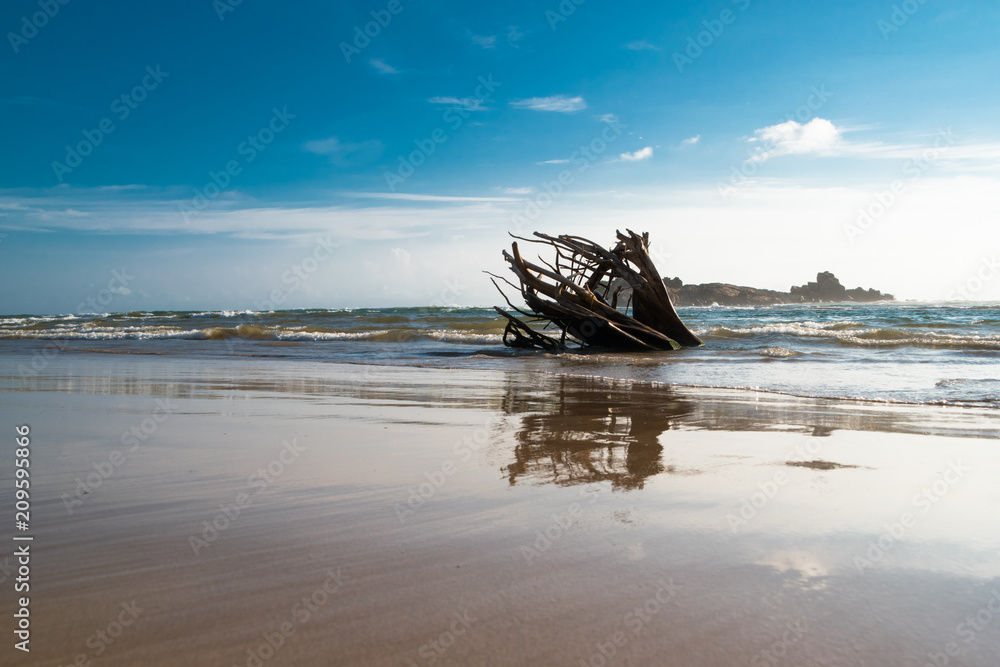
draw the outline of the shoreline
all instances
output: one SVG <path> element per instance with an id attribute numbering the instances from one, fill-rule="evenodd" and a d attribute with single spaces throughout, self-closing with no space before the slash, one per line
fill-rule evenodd
<path id="1" fill-rule="evenodd" d="M 335 365 L 362 367 L 495 372 L 506 372 L 494 362 L 521 363 L 509 372 L 599 379 L 611 382 L 626 382 L 680 390 L 716 392 L 742 392 L 803 400 L 876 406 L 922 407 L 955 410 L 983 411 L 987 416 L 1000 409 L 1000 402 L 989 400 L 940 399 L 924 401 L 877 397 L 819 395 L 758 386 L 705 384 L 670 382 L 648 378 L 602 375 L 596 370 L 590 373 L 587 364 L 596 360 L 603 370 L 616 370 L 615 359 L 627 363 L 632 357 L 627 353 L 596 349 L 568 350 L 552 353 L 533 352 L 526 354 L 510 353 L 504 347 L 473 352 L 460 356 L 423 359 L 419 357 L 382 359 L 377 357 L 355 359 L 335 356 L 327 357 L 269 353 L 267 348 L 294 349 L 301 344 L 297 341 L 255 341 L 254 345 L 265 349 L 247 348 L 243 351 L 236 351 L 231 347 L 224 351 L 217 348 L 218 343 L 184 340 L 170 342 L 187 348 L 179 350 L 151 349 L 143 346 L 143 341 L 126 341 L 125 345 L 136 344 L 131 348 L 110 348 L 107 341 L 91 341 L 94 347 L 62 346 L 46 341 L 15 341 L 12 347 L 23 346 L 28 350 L 14 352 L 22 357 L 20 364 L 22 382 L 38 375 L 45 369 L 30 371 L 31 361 L 41 355 L 41 350 L 55 348 L 55 357 L 65 352 L 83 354 L 163 357 L 180 359 L 205 358 L 212 360 L 245 359 L 278 360 L 291 363 Z M 563 360 L 580 363 L 555 368 L 539 367 L 540 362 Z M 663 362 L 675 361 L 670 356 L 680 357 L 681 352 L 661 352 Z M 123 341 L 114 341 L 114 345 L 121 345 Z M 649 357 L 648 352 L 636 356 Z"/>

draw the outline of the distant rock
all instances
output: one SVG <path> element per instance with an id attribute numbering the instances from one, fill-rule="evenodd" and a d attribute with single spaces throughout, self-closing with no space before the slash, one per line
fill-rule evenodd
<path id="1" fill-rule="evenodd" d="M 817 275 L 817 280 L 798 287 L 792 286 L 789 292 L 793 295 L 802 296 L 805 302 L 869 302 L 894 300 L 894 296 L 890 294 L 883 294 L 879 290 L 858 288 L 847 290 L 831 272 L 822 272 Z"/>
<path id="2" fill-rule="evenodd" d="M 685 285 L 680 278 L 664 278 L 664 282 L 675 306 L 750 306 L 804 303 L 893 301 L 894 296 L 871 289 L 856 288 L 847 290 L 831 272 L 822 272 L 817 275 L 817 280 L 798 287 L 792 287 L 789 292 L 784 292 L 718 283 L 691 285 Z"/>
<path id="3" fill-rule="evenodd" d="M 710 306 L 714 304 L 725 306 L 770 305 L 801 302 L 806 300 L 802 297 L 797 297 L 787 293 L 735 285 L 716 283 L 685 285 L 675 288 L 668 287 L 673 303 L 677 306 Z"/>

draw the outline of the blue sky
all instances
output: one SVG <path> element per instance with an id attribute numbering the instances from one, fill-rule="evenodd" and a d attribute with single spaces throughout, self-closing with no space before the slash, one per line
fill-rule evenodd
<path id="1" fill-rule="evenodd" d="M 648 3 L 591 0 L 476 4 L 411 0 L 331 3 L 204 0 L 150 3 L 10 0 L 0 12 L 3 140 L 0 167 L 0 312 L 71 312 L 120 274 L 109 310 L 257 308 L 278 290 L 284 307 L 492 304 L 498 300 L 481 270 L 504 271 L 499 249 L 509 244 L 508 232 L 579 233 L 610 242 L 616 227 L 649 230 L 661 272 L 690 282 L 721 281 L 784 289 L 831 269 L 849 286 L 873 286 L 913 300 L 955 297 L 958 286 L 975 299 L 1000 299 L 1000 276 L 988 278 L 998 246 L 1000 132 L 997 127 L 1000 7 L 985 0 L 822 3 L 754 0 Z"/>

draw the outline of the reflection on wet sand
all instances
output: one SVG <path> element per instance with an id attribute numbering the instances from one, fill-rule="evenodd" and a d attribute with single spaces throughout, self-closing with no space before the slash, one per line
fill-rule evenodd
<path id="1" fill-rule="evenodd" d="M 946 409 L 870 403 L 797 398 L 779 395 L 716 390 L 704 391 L 595 377 L 539 374 L 528 383 L 513 375 L 505 386 L 503 404 L 504 413 L 520 417 L 513 454 L 515 460 L 504 468 L 511 486 L 519 482 L 550 483 L 564 486 L 609 481 L 616 490 L 641 489 L 648 478 L 661 473 L 692 473 L 696 470 L 680 470 L 663 459 L 665 433 L 672 430 L 750 431 L 792 433 L 824 438 L 840 430 L 928 434 L 995 438 L 999 432 L 996 415 L 985 412 L 981 421 L 970 422 L 967 415 Z M 791 464 L 820 470 L 846 467 L 839 464 L 821 460 Z"/>
<path id="2" fill-rule="evenodd" d="M 511 485 L 523 480 L 569 485 L 609 481 L 614 489 L 640 489 L 648 477 L 664 472 L 673 472 L 673 466 L 664 465 L 659 437 L 696 408 L 691 402 L 639 385 L 620 389 L 609 387 L 608 382 L 587 378 L 554 377 L 540 387 L 529 387 L 522 383 L 509 383 L 505 403 L 509 410 L 523 413 L 514 451 L 515 461 L 506 467 Z"/>

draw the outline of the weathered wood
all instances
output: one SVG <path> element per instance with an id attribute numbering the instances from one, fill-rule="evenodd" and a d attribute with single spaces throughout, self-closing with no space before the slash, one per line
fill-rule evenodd
<path id="1" fill-rule="evenodd" d="M 686 346 L 698 346 L 703 342 L 685 326 L 676 312 L 661 278 L 649 255 L 648 233 L 639 235 L 627 229 L 625 234 L 617 232 L 618 243 L 609 250 L 585 238 L 567 235 L 553 236 L 535 232 L 536 239 L 513 237 L 526 242 L 542 244 L 556 249 L 556 259 L 552 263 L 539 258 L 540 265 L 522 258 L 517 241 L 513 242 L 510 253 L 504 251 L 503 255 L 519 283 L 518 288 L 531 313 L 527 313 L 514 307 L 504 294 L 510 308 L 535 321 L 554 325 L 563 332 L 560 340 L 541 334 L 513 315 L 497 309 L 508 321 L 503 343 L 513 347 L 538 347 L 549 350 L 563 348 L 568 339 L 582 346 L 596 346 L 627 349 L 666 350 Z M 624 311 L 618 307 L 618 300 L 624 289 L 620 282 L 626 283 L 630 292 Z"/>

